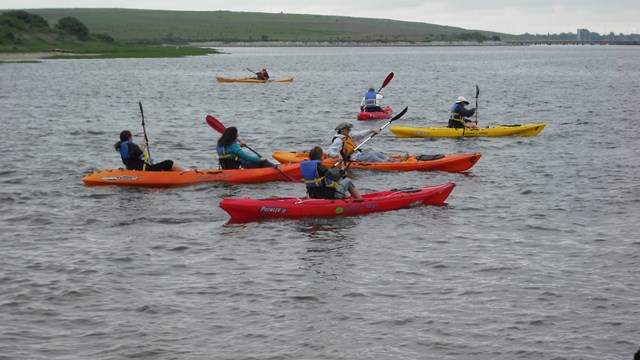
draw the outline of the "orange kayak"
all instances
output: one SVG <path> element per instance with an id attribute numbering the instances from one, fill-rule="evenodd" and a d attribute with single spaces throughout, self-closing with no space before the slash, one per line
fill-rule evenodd
<path id="1" fill-rule="evenodd" d="M 274 168 L 221 170 L 200 170 L 178 171 L 141 171 L 121 169 L 103 170 L 90 173 L 83 177 L 84 185 L 113 185 L 139 187 L 174 187 L 206 182 L 223 182 L 235 184 L 245 184 L 288 180 L 285 176 Z M 277 168 L 294 179 L 301 179 L 299 164 L 280 164 Z"/>
<path id="2" fill-rule="evenodd" d="M 236 79 L 220 77 L 216 77 L 217 82 L 229 83 L 233 82 L 254 83 L 259 83 L 282 82 L 293 82 L 294 78 L 292 77 L 277 79 L 261 80 L 253 78 L 238 78 Z"/>
<path id="3" fill-rule="evenodd" d="M 354 169 L 379 170 L 402 171 L 433 171 L 462 172 L 467 170 L 474 166 L 481 157 L 482 153 L 476 153 L 472 154 L 442 155 L 411 155 L 405 161 L 395 162 L 352 162 L 349 168 Z M 308 159 L 308 153 L 302 152 L 273 152 L 272 157 L 282 163 L 297 163 Z M 323 164 L 328 167 L 332 166 L 339 160 L 334 158 L 327 158 L 323 160 Z M 397 159 L 402 157 L 399 155 L 389 155 Z"/>

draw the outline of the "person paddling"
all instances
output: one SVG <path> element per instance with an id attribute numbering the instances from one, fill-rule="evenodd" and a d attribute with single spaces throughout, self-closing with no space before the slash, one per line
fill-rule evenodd
<path id="1" fill-rule="evenodd" d="M 309 151 L 309 160 L 300 162 L 300 171 L 304 179 L 309 198 L 322 199 L 339 199 L 348 197 L 348 193 L 355 199 L 361 199 L 362 197 L 351 180 L 344 176 L 344 171 L 334 166 L 329 169 L 322 164 L 323 150 L 320 146 L 316 146 Z"/>
<path id="2" fill-rule="evenodd" d="M 380 101 L 384 96 L 376 91 L 372 86 L 364 95 L 360 103 L 360 107 L 361 111 L 366 112 L 384 112 L 380 105 Z"/>
<path id="3" fill-rule="evenodd" d="M 264 67 L 262 70 L 256 73 L 257 79 L 260 80 L 267 80 L 269 79 L 269 75 L 266 69 Z"/>
<path id="4" fill-rule="evenodd" d="M 382 152 L 376 151 L 362 151 L 359 149 L 355 151 L 356 146 L 356 141 L 363 139 L 372 134 L 379 134 L 380 128 L 351 132 L 353 125 L 346 122 L 341 122 L 335 129 L 338 133 L 332 138 L 332 143 L 327 152 L 328 158 L 337 158 L 341 157 L 347 161 L 368 162 L 390 162 L 405 161 L 407 157 L 396 159 L 389 156 Z"/>
<path id="5" fill-rule="evenodd" d="M 231 126 L 226 128 L 220 138 L 218 139 L 216 148 L 219 159 L 219 166 L 223 169 L 255 168 L 262 168 L 271 166 L 266 158 L 253 156 L 248 154 L 240 148 L 245 144 L 238 140 L 238 131 L 236 127 Z"/>
<path id="6" fill-rule="evenodd" d="M 464 96 L 459 96 L 455 102 L 450 109 L 450 116 L 448 124 L 448 128 L 471 128 L 476 129 L 479 127 L 473 121 L 466 118 L 473 116 L 476 110 L 475 108 L 470 109 L 466 109 L 464 105 L 469 105 L 469 103 Z"/>
<path id="7" fill-rule="evenodd" d="M 120 140 L 115 145 L 115 150 L 120 153 L 122 161 L 128 170 L 157 171 L 184 171 L 184 169 L 176 164 L 171 160 L 165 160 L 155 164 L 143 145 L 139 145 L 133 142 L 133 138 L 131 133 L 129 130 L 125 130 L 120 133 Z"/>

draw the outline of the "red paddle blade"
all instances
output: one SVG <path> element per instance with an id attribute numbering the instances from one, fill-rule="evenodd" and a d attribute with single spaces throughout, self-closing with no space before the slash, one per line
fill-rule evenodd
<path id="1" fill-rule="evenodd" d="M 210 115 L 206 115 L 206 121 L 208 125 L 212 127 L 213 129 L 222 134 L 226 129 L 224 125 L 217 120 L 217 119 Z"/>
<path id="2" fill-rule="evenodd" d="M 388 83 L 392 80 L 394 76 L 394 72 L 391 72 L 386 78 L 383 83 L 378 92 L 388 85 Z"/>

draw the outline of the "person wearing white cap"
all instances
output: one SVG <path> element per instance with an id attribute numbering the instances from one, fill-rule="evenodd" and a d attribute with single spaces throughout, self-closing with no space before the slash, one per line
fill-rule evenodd
<path id="1" fill-rule="evenodd" d="M 399 159 L 392 158 L 382 152 L 376 151 L 367 151 L 355 150 L 357 141 L 365 138 L 370 135 L 379 133 L 381 129 L 377 128 L 352 132 L 351 131 L 353 124 L 345 122 L 341 122 L 335 129 L 338 133 L 333 137 L 331 146 L 327 150 L 327 157 L 332 158 L 337 158 L 341 157 L 349 161 L 368 162 L 393 162 L 406 160 L 407 157 Z"/>
<path id="2" fill-rule="evenodd" d="M 450 110 L 450 116 L 448 124 L 448 128 L 472 128 L 476 129 L 479 127 L 469 119 L 466 117 L 471 117 L 475 112 L 475 108 L 470 109 L 466 109 L 465 106 L 469 104 L 465 97 L 459 96 L 456 101 L 452 106 Z"/>

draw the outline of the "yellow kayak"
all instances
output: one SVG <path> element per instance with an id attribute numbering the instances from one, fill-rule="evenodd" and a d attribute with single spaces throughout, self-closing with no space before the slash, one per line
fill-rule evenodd
<path id="1" fill-rule="evenodd" d="M 520 136 L 534 136 L 539 134 L 545 127 L 547 123 L 538 123 L 536 124 L 512 125 L 501 125 L 493 127 L 474 129 L 462 129 L 443 127 L 421 128 L 415 127 L 391 126 L 390 131 L 400 138 L 414 138 L 437 137 L 491 137 L 515 135 Z"/>
<path id="2" fill-rule="evenodd" d="M 225 83 L 234 82 L 256 83 L 280 82 L 293 82 L 294 78 L 290 77 L 281 79 L 270 80 L 272 79 L 266 80 L 261 80 L 254 78 L 241 78 L 235 79 L 219 77 L 216 77 L 216 81 Z"/>

